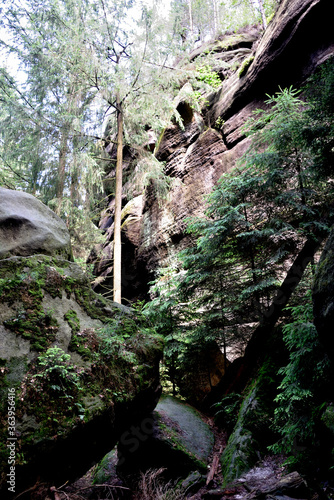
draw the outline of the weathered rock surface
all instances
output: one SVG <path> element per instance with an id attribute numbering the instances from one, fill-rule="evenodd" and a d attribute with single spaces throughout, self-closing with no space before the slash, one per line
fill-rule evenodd
<path id="1" fill-rule="evenodd" d="M 312 498 L 312 492 L 303 478 L 295 471 L 287 474 L 279 458 L 272 457 L 268 457 L 261 462 L 224 489 L 209 490 L 200 497 L 206 500 L 211 499 L 228 498 L 232 500 L 251 500 L 259 499 L 263 500 L 302 499 Z"/>
<path id="2" fill-rule="evenodd" d="M 215 69 L 220 74 L 223 81 L 220 89 L 206 97 L 207 104 L 202 108 L 202 115 L 190 111 L 184 96 L 180 101 L 178 109 L 184 125 L 183 131 L 175 122 L 167 127 L 157 144 L 155 154 L 159 160 L 165 162 L 165 172 L 171 179 L 170 190 L 167 198 L 160 200 L 153 182 L 143 193 L 142 211 L 132 223 L 131 240 L 126 236 L 131 224 L 124 231 L 123 248 L 125 257 L 123 267 L 127 284 L 122 295 L 130 298 L 144 296 L 157 268 L 170 265 L 179 251 L 191 244 L 190 236 L 185 234 L 186 218 L 203 215 L 205 208 L 205 195 L 210 192 L 222 174 L 232 169 L 249 145 L 242 127 L 254 109 L 265 106 L 266 95 L 277 92 L 280 87 L 301 85 L 318 65 L 334 54 L 334 35 L 331 19 L 331 4 L 329 0 L 282 0 L 275 16 L 260 40 L 258 31 L 252 27 L 237 34 L 229 35 L 195 50 L 190 56 L 189 68 L 200 54 L 209 49 L 215 56 Z M 103 279 L 96 290 L 102 290 L 102 286 L 111 287 L 112 263 L 111 257 L 112 235 L 110 230 L 103 246 L 97 250 L 95 273 Z"/>
<path id="3" fill-rule="evenodd" d="M 313 290 L 313 299 L 314 321 L 321 341 L 325 348 L 328 355 L 334 364 L 334 336 L 333 332 L 334 316 L 334 230 L 332 229 L 323 251 L 317 268 Z"/>
<path id="4" fill-rule="evenodd" d="M 71 246 L 69 233 L 64 222 L 51 210 L 33 196 L 27 193 L 7 189 L 0 187 L 0 258 L 10 257 L 14 255 L 27 256 L 35 254 L 58 255 L 71 260 Z"/>
<path id="5" fill-rule="evenodd" d="M 263 453 L 266 454 L 268 444 L 273 442 L 273 431 L 268 424 L 268 421 L 272 419 L 274 410 L 273 405 L 273 401 L 277 394 L 278 379 L 277 374 L 278 369 L 277 358 L 277 345 L 275 344 L 267 349 L 268 354 L 259 371 L 249 383 L 243 395 L 243 400 L 238 413 L 235 425 L 221 457 L 221 462 L 222 472 L 224 479 L 224 484 L 228 484 L 235 480 L 248 471 L 258 462 L 259 458 Z M 224 406 L 225 401 L 223 396 L 222 403 Z M 224 417 L 221 422 L 224 426 Z M 227 400 L 227 404 L 231 403 Z"/>
<path id="6" fill-rule="evenodd" d="M 120 473 L 130 477 L 140 470 L 144 471 L 152 468 L 156 469 L 161 467 L 166 468 L 166 477 L 175 479 L 187 476 L 192 470 L 199 470 L 205 473 L 214 442 L 214 436 L 209 426 L 203 421 L 199 412 L 193 408 L 177 399 L 170 396 L 164 396 L 160 400 L 152 415 L 141 421 L 122 436 L 118 445 L 118 455 L 120 460 L 118 466 Z"/>
<path id="7" fill-rule="evenodd" d="M 124 428 L 153 409 L 159 399 L 159 361 L 162 349 L 161 338 L 140 335 L 133 321 L 133 335 L 122 341 L 102 333 L 101 328 L 118 315 L 129 317 L 129 312 L 95 294 L 91 289 L 88 279 L 77 264 L 58 257 L 36 255 L 28 257 L 16 257 L 0 260 L 0 369 L 1 412 L 4 418 L 7 412 L 8 394 L 15 394 L 15 451 L 18 462 L 16 469 L 16 492 L 34 483 L 37 478 L 57 484 L 85 473 L 91 465 L 115 445 Z M 6 444 L 9 435 L 7 418 L 1 419 L 1 478 L 3 489 L 1 499 L 8 492 L 5 481 L 8 467 L 8 451 Z"/>
<path id="8" fill-rule="evenodd" d="M 219 117 L 229 118 L 255 99 L 263 99 L 266 93 L 272 93 L 281 88 L 292 85 L 298 86 L 313 72 L 317 65 L 325 61 L 334 52 L 334 39 L 330 19 L 330 2 L 326 0 L 284 0 L 280 4 L 276 13 L 260 41 L 251 63 L 242 79 L 237 73 L 228 81 L 224 83 L 222 87 L 212 99 L 208 114 L 212 123 Z"/>

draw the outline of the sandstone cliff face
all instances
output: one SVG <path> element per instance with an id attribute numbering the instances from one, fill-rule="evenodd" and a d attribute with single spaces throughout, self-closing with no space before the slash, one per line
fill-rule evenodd
<path id="1" fill-rule="evenodd" d="M 170 191 L 166 199 L 160 200 L 153 181 L 145 190 L 133 209 L 134 220 L 126 225 L 123 235 L 123 260 L 124 278 L 123 296 L 130 299 L 144 296 L 156 269 L 172 264 L 177 253 L 183 248 L 190 245 L 189 236 L 185 234 L 187 217 L 203 215 L 205 208 L 205 197 L 212 189 L 222 174 L 233 168 L 247 148 L 248 142 L 241 128 L 254 109 L 265 106 L 266 94 L 271 94 L 287 86 L 300 86 L 317 66 L 334 54 L 334 34 L 331 24 L 331 5 L 329 0 L 284 0 L 264 34 L 258 40 L 256 30 L 232 36 L 203 47 L 203 51 L 209 48 L 215 55 L 215 69 L 223 79 L 221 87 L 207 97 L 207 103 L 199 114 L 191 112 L 184 102 L 178 108 L 184 124 L 184 130 L 174 123 L 166 129 L 154 153 L 158 160 L 165 163 L 165 172 L 171 179 Z M 99 276 L 97 290 L 112 288 L 111 280 L 112 270 L 112 241 L 113 235 L 111 226 L 106 238 L 106 243 L 96 250 L 95 274 Z M 223 63 L 233 59 L 238 70 L 226 71 Z M 191 62 L 200 54 L 199 48 L 190 57 Z"/>

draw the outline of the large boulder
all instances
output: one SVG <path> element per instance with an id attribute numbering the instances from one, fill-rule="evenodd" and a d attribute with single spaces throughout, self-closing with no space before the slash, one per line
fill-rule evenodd
<path id="1" fill-rule="evenodd" d="M 7 189 L 0 186 L 0 258 L 4 258 L 16 255 L 21 256 L 27 256 L 35 254 L 57 255 L 66 258 L 71 259 L 71 252 L 70 235 L 64 222 L 51 210 L 33 196 L 27 193 Z"/>
<path id="2" fill-rule="evenodd" d="M 214 436 L 209 426 L 203 419 L 200 412 L 179 400 L 170 396 L 162 396 L 152 415 L 140 421 L 123 434 L 118 445 L 118 452 L 119 462 L 117 468 L 122 475 L 133 477 L 139 470 L 145 471 L 151 468 L 165 468 L 167 477 L 172 480 L 182 477 L 187 477 L 190 472 L 196 470 L 206 474 L 209 457 L 212 452 L 214 443 Z"/>
<path id="3" fill-rule="evenodd" d="M 35 255 L 28 257 L 16 257 L 0 260 L 0 381 L 1 403 L 0 452 L 2 492 L 0 497 L 5 499 L 9 487 L 7 474 L 12 473 L 16 493 L 40 480 L 58 485 L 83 474 L 116 444 L 125 427 L 153 410 L 160 396 L 159 363 L 162 351 L 161 337 L 142 335 L 136 325 L 136 319 L 127 308 L 111 303 L 92 291 L 88 279 L 77 264 L 58 257 Z M 15 455 L 17 462 L 12 471 L 9 464 L 10 454 Z"/>

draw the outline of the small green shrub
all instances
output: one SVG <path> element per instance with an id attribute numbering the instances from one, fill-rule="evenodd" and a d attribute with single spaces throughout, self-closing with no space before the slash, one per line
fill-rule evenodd
<path id="1" fill-rule="evenodd" d="M 213 71 L 209 65 L 204 65 L 197 68 L 197 72 L 196 74 L 197 80 L 201 81 L 207 84 L 211 87 L 215 89 L 217 89 L 222 84 L 221 79 L 220 79 L 218 74 L 214 71 Z"/>
<path id="2" fill-rule="evenodd" d="M 43 354 L 37 358 L 39 372 L 32 377 L 37 381 L 40 388 L 46 389 L 61 396 L 68 397 L 73 392 L 77 392 L 80 388 L 80 377 L 74 365 L 70 364 L 70 355 L 65 353 L 63 350 L 58 347 L 51 347 Z"/>

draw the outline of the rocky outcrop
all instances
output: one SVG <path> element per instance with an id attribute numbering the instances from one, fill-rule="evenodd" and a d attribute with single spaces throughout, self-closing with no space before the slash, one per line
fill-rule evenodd
<path id="1" fill-rule="evenodd" d="M 232 500 L 262 500 L 299 499 L 303 498 L 305 499 L 312 498 L 313 493 L 301 475 L 295 471 L 287 474 L 281 462 L 276 458 L 268 457 L 255 467 L 250 470 L 226 488 L 222 489 L 209 490 L 201 497 L 205 499 L 223 498 L 227 497 Z"/>
<path id="2" fill-rule="evenodd" d="M 140 332 L 134 315 L 129 309 L 110 302 L 92 291 L 89 280 L 78 265 L 59 256 L 63 253 L 69 255 L 69 237 L 60 220 L 45 207 L 20 193 L 17 197 L 11 192 L 1 199 L 2 214 L 6 209 L 4 200 L 28 200 L 29 207 L 37 206 L 39 215 L 35 217 L 33 209 L 26 210 L 25 222 L 31 214 L 33 224 L 25 223 L 28 231 L 34 225 L 34 229 L 26 239 L 18 233 L 23 244 L 11 245 L 10 252 L 19 254 L 0 260 L 0 395 L 1 407 L 0 442 L 1 498 L 13 497 L 10 482 L 14 483 L 16 493 L 40 480 L 54 484 L 59 484 L 82 474 L 116 444 L 125 427 L 153 410 L 160 396 L 159 373 L 159 362 L 162 352 L 162 342 L 160 337 Z M 64 242 L 47 236 L 53 220 L 57 223 Z M 54 255 L 37 254 L 26 256 L 20 254 L 41 250 Z M 15 215 L 15 205 L 8 202 L 7 212 Z M 0 248 L 4 248 L 9 238 L 4 239 L 1 233 Z M 32 234 L 46 235 L 45 240 L 41 237 L 32 238 Z M 38 224 L 49 224 L 48 229 L 39 228 Z M 9 225 L 13 239 L 15 235 L 13 226 Z"/>
<path id="3" fill-rule="evenodd" d="M 207 117 L 213 122 L 219 117 L 223 116 L 225 120 L 230 118 L 254 100 L 265 98 L 265 94 L 277 92 L 279 87 L 283 88 L 290 85 L 299 86 L 314 70 L 320 64 L 333 54 L 334 48 L 334 39 L 329 18 L 330 14 L 330 2 L 321 0 L 284 0 L 280 4 L 276 13 L 264 34 L 254 54 L 254 59 L 250 62 L 240 78 L 240 72 L 236 73 L 229 81 L 224 83 L 218 93 L 212 96 Z"/>
<path id="4" fill-rule="evenodd" d="M 191 244 L 190 236 L 185 233 L 187 217 L 202 216 L 205 210 L 205 197 L 213 188 L 222 174 L 232 169 L 249 146 L 242 126 L 255 108 L 264 107 L 267 96 L 286 86 L 302 84 L 318 65 L 334 54 L 334 36 L 331 24 L 331 6 L 329 0 L 283 0 L 261 39 L 256 29 L 250 28 L 238 34 L 229 35 L 195 50 L 187 62 L 189 68 L 198 57 L 207 51 L 213 54 L 215 61 L 215 70 L 221 75 L 222 85 L 218 90 L 205 97 L 206 103 L 199 114 L 192 111 L 184 96 L 179 100 L 178 109 L 184 128 L 172 122 L 157 142 L 155 155 L 164 165 L 165 173 L 171 178 L 168 196 L 162 199 L 153 181 L 144 191 L 142 209 L 123 232 L 124 276 L 130 268 L 123 295 L 129 298 L 144 296 L 148 289 L 147 282 L 151 280 L 156 269 L 175 263 L 177 253 Z M 95 273 L 104 280 L 96 287 L 111 286 L 112 262 L 111 257 L 112 235 L 110 230 L 104 245 L 97 250 Z M 133 227 L 131 241 L 126 234 Z M 137 231 L 137 238 L 132 237 Z"/>
<path id="5" fill-rule="evenodd" d="M 9 257 L 15 255 L 28 256 L 36 253 L 50 255 L 58 255 L 71 260 L 71 250 L 70 237 L 65 224 L 56 214 L 33 196 L 27 193 L 7 189 L 0 187 L 0 258 Z"/>

